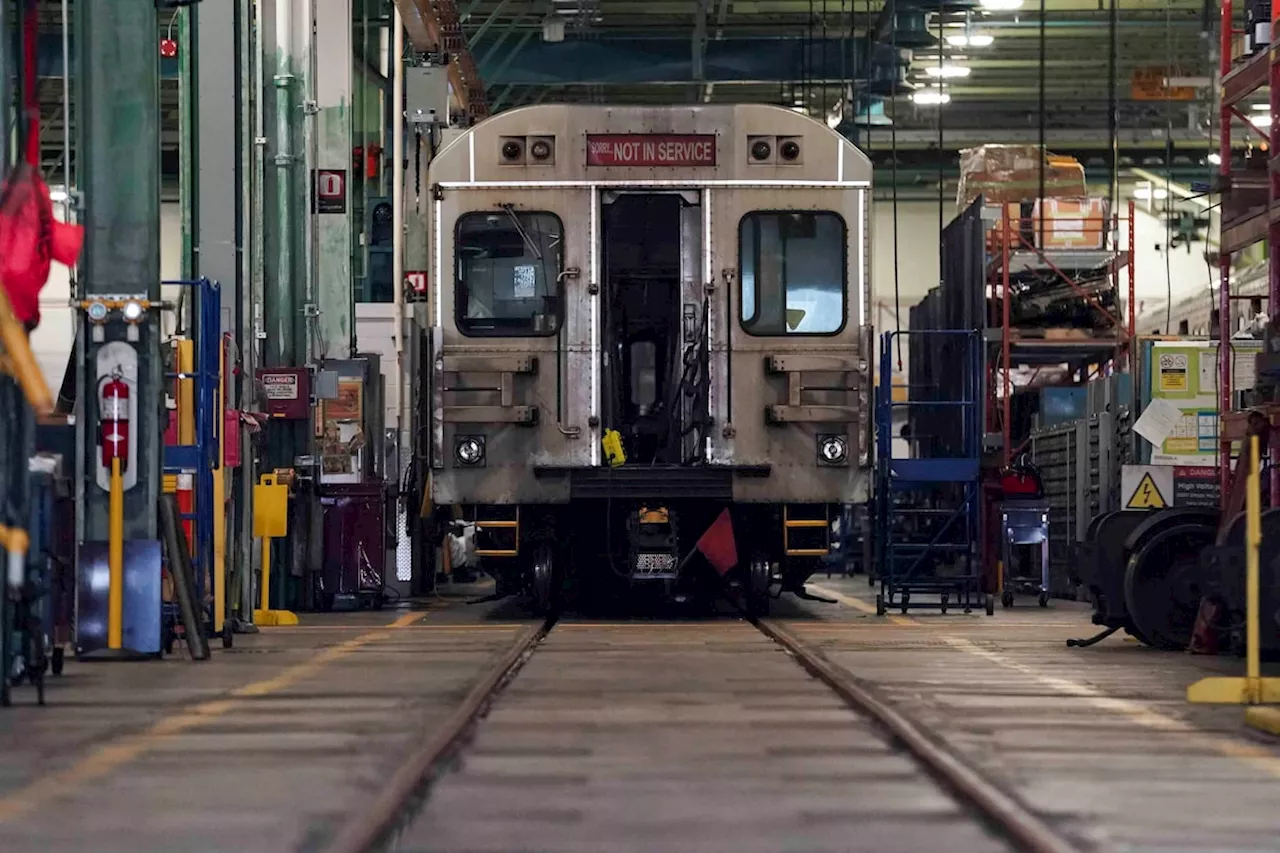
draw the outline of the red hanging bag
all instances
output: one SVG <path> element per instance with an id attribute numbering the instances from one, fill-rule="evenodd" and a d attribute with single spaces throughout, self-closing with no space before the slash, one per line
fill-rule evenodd
<path id="1" fill-rule="evenodd" d="M 39 295 L 48 279 L 52 261 L 72 266 L 77 260 L 83 244 L 83 227 L 58 222 L 54 216 L 48 187 L 35 169 L 27 163 L 20 163 L 8 176 L 0 192 L 0 280 L 6 288 L 16 318 L 30 330 L 40 322 Z"/>

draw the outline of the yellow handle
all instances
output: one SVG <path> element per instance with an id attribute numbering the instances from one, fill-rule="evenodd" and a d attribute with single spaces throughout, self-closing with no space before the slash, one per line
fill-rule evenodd
<path id="1" fill-rule="evenodd" d="M 112 458 L 110 481 L 109 504 L 108 556 L 109 576 L 108 599 L 108 648 L 114 650 L 123 648 L 123 526 L 123 483 L 120 458 Z"/>
<path id="2" fill-rule="evenodd" d="M 271 537 L 262 537 L 262 555 L 261 586 L 260 594 L 261 604 L 260 609 L 264 611 L 269 610 L 270 573 L 271 553 Z"/>

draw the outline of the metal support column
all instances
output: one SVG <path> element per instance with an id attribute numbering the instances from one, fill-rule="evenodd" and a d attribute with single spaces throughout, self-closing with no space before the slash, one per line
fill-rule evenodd
<path id="1" fill-rule="evenodd" d="M 159 242 L 160 238 L 159 64 L 156 52 L 158 33 L 154 0 L 117 0 L 111 3 L 76 3 L 80 80 L 76 99 L 79 185 L 83 196 L 82 222 L 86 230 L 79 280 L 81 296 L 130 294 L 160 300 Z M 157 502 L 161 486 L 160 414 L 163 410 L 158 315 L 152 310 L 138 321 L 137 340 L 128 342 L 137 351 L 137 419 L 132 425 L 137 437 L 136 452 L 130 462 L 137 476 L 136 485 L 123 494 L 124 540 L 157 540 Z M 100 452 L 90 427 L 80 426 L 81 450 L 78 467 L 82 496 L 78 512 L 85 541 L 105 542 L 108 538 L 108 493 L 97 485 L 95 476 Z M 77 422 L 82 425 L 98 424 L 96 357 L 104 345 L 127 339 L 121 321 L 106 326 L 106 343 L 96 341 L 82 328 L 77 345 Z"/>
<path id="2" fill-rule="evenodd" d="M 352 270 L 353 237 L 351 209 L 352 165 L 352 113 L 353 75 L 351 62 L 332 62 L 329 57 L 352 56 L 352 0 L 315 0 L 315 71 L 314 162 L 318 177 L 327 176 L 330 188 L 336 187 L 334 176 L 341 177 L 341 199 L 335 199 L 319 194 L 313 205 L 315 244 L 316 298 L 318 345 L 315 352 L 324 358 L 345 359 L 351 356 L 354 340 L 354 312 Z"/>
<path id="3" fill-rule="evenodd" d="M 237 154 L 237 63 L 226 60 L 237 55 L 236 9 L 233 4 L 221 3 L 195 6 L 194 49 L 195 136 L 194 197 L 195 230 L 193 234 L 195 277 L 209 279 L 220 284 L 219 328 L 204 333 L 237 335 L 239 307 L 242 298 L 237 226 L 240 191 L 245 182 Z M 213 571 L 215 596 L 214 631 L 221 631 L 225 612 L 227 527 L 224 512 L 215 508 Z M 220 461 L 213 474 L 213 501 L 224 508 L 228 474 L 221 466 Z M 230 376 L 222 378 L 228 406 L 235 406 L 235 386 Z M 241 512 L 251 511 L 251 505 L 238 507 Z"/>

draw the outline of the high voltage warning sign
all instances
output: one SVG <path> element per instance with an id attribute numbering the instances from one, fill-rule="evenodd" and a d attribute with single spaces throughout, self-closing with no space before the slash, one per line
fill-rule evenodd
<path id="1" fill-rule="evenodd" d="M 1168 505 L 1149 471 L 1143 477 L 1134 491 L 1126 506 L 1127 509 L 1162 509 L 1167 507 Z"/>

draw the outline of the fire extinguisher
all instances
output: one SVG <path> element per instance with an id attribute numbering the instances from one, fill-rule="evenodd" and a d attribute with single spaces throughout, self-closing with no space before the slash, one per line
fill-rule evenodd
<path id="1" fill-rule="evenodd" d="M 130 420 L 130 389 L 117 369 L 101 385 L 99 397 L 99 408 L 101 423 L 102 464 L 110 472 L 112 460 L 119 459 L 121 472 L 127 467 L 128 461 L 129 428 Z"/>

